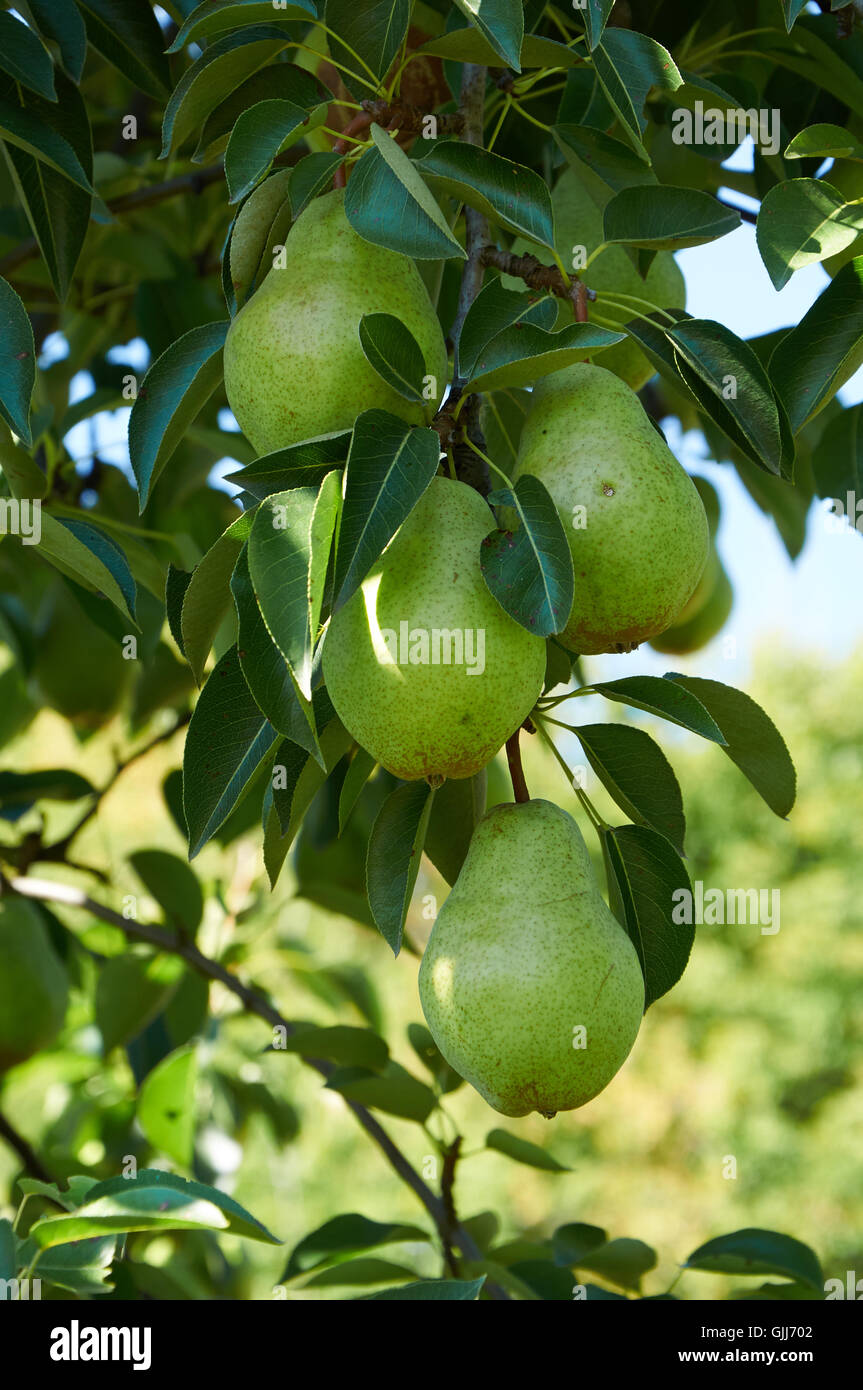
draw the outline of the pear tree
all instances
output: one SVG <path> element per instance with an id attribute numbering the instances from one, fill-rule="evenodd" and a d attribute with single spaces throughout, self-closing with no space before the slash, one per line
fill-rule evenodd
<path id="1" fill-rule="evenodd" d="M 622 1067 L 638 1066 L 645 1010 L 662 1011 L 698 945 L 673 911 L 699 852 L 671 761 L 642 716 L 736 764 L 740 798 L 763 798 L 788 854 L 797 777 L 783 735 L 752 696 L 726 682 L 718 651 L 735 612 L 720 494 L 671 444 L 691 430 L 798 557 L 814 500 L 856 498 L 858 414 L 838 393 L 863 360 L 863 216 L 860 212 L 863 27 L 858 5 L 766 0 L 585 0 L 579 2 L 439 0 L 24 1 L 0 13 L 0 1069 L 23 1131 L 0 1113 L 0 1136 L 18 1165 L 0 1199 L 0 1277 L 44 1277 L 56 1298 L 250 1299 L 275 1282 L 286 1295 L 508 1301 L 676 1297 L 649 1283 L 657 1255 L 642 1242 L 552 1214 L 511 1242 L 455 1201 L 463 1138 L 446 1099 L 489 1129 L 482 1150 L 552 1173 L 564 1170 L 552 1151 L 590 1105 L 615 1115 Z M 321 1132 L 354 1124 L 417 1203 L 423 1226 L 356 1214 L 333 1178 L 331 1211 L 274 1266 L 287 1216 L 250 1175 L 276 1170 L 297 1133 L 301 1066 L 346 1105 L 316 1121 Z M 689 310 L 679 250 L 703 256 L 730 234 L 751 235 L 773 288 L 816 264 L 830 277 L 799 322 L 749 338 Z M 688 1271 L 778 1276 L 785 1299 L 824 1296 L 818 1257 L 791 1234 L 747 1227 L 703 1242 L 686 1261 L 685 1297 L 698 1297 Z M 38 1131 L 33 1100 L 57 1063 L 56 1126 Z M 378 992 L 412 1002 L 405 1038 L 389 1030 Z M 347 929 L 357 958 L 339 964 L 318 926 Z M 601 796 L 566 761 L 577 739 Z M 530 794 L 540 768 L 558 778 L 556 800 Z M 752 172 L 727 162 L 755 131 Z M 656 654 L 700 661 L 659 675 Z M 228 1193 L 261 1194 L 263 1217 Z M 402 1264 L 378 1257 L 393 1242 L 407 1250 Z"/>

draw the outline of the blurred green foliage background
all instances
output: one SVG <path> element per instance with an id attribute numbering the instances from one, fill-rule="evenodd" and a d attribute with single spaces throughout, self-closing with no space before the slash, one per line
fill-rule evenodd
<path id="1" fill-rule="evenodd" d="M 505 1121 L 466 1086 L 445 1097 L 442 1106 L 466 1138 L 455 1191 L 460 1217 L 496 1212 L 500 1239 L 548 1237 L 559 1224 L 582 1220 L 652 1244 L 660 1258 L 643 1291 L 663 1292 L 690 1251 L 713 1236 L 751 1225 L 787 1231 L 816 1248 L 828 1277 L 863 1270 L 863 1098 L 860 1056 L 863 965 L 863 705 L 863 652 L 836 666 L 764 648 L 749 688 L 782 730 L 799 770 L 800 798 L 788 823 L 779 823 L 722 752 L 644 716 L 669 755 L 684 789 L 690 874 L 708 887 L 781 889 L 781 929 L 764 935 L 757 925 L 701 926 L 684 980 L 649 1011 L 633 1054 L 611 1086 L 583 1110 L 546 1120 Z M 285 1242 L 283 1250 L 203 1235 L 132 1236 L 128 1252 L 157 1296 L 271 1299 L 291 1248 L 303 1235 L 343 1211 L 425 1224 L 425 1215 L 335 1094 L 293 1056 L 262 1051 L 271 1040 L 265 1023 L 239 1014 L 235 998 L 213 985 L 210 1023 L 198 1043 L 195 1175 L 227 1189 Z M 417 955 L 406 948 L 395 962 L 377 933 L 297 895 L 297 865 L 307 879 L 317 853 L 301 841 L 292 867 L 271 897 L 263 880 L 255 827 L 223 848 L 211 844 L 197 862 L 208 900 L 199 944 L 269 992 L 287 1018 L 380 1026 L 395 1059 L 424 1080 L 429 1079 L 406 1037 L 406 1026 L 421 1019 L 416 986 Z M 60 1047 L 8 1073 L 0 1092 L 0 1107 L 59 1179 L 75 1171 L 110 1177 L 130 1152 L 143 1162 L 174 1166 L 149 1148 L 134 1124 L 135 1078 L 125 1051 L 116 1048 L 104 1064 L 92 1004 L 96 957 L 123 949 L 122 933 L 74 912 L 57 911 L 78 940 L 75 996 Z M 182 734 L 127 769 L 75 846 L 80 861 L 107 869 L 124 894 L 136 895 L 140 920 L 159 919 L 127 860 L 138 849 L 163 848 L 183 858 L 184 844 L 167 811 L 160 784 L 179 761 Z M 118 722 L 82 745 L 60 718 L 45 712 L 2 755 L 6 767 L 70 766 L 98 781 L 109 775 L 124 734 Z M 570 1172 L 544 1173 L 483 1148 L 487 1131 L 503 1127 L 548 1149 Z M 553 797 L 575 812 L 561 770 L 529 739 L 525 767 L 532 795 Z M 429 1180 L 437 1177 L 435 1147 L 420 1125 L 382 1116 L 397 1143 Z M 447 887 L 425 860 L 407 929 L 420 949 L 430 928 L 429 895 L 442 899 Z M 688 1272 L 674 1291 L 687 1298 L 727 1297 L 736 1285 L 731 1278 Z M 6 1216 L 15 1211 L 18 1158 L 0 1144 L 0 1202 Z M 426 1276 L 440 1273 L 429 1247 L 395 1246 L 383 1253 Z M 351 1289 L 303 1288 L 303 1277 L 287 1286 L 287 1298 L 351 1296 Z M 323 857 L 316 876 L 335 892 L 333 860 Z M 68 806 L 50 809 L 58 833 L 74 816 Z M 123 900 L 90 884 L 93 893 L 122 912 Z M 492 799 L 506 796 L 506 781 L 491 777 Z M 589 787 L 602 811 L 613 817 L 601 788 Z M 429 1124 L 437 1134 L 452 1132 L 435 1113 Z M 577 701 L 564 717 L 583 717 Z"/>

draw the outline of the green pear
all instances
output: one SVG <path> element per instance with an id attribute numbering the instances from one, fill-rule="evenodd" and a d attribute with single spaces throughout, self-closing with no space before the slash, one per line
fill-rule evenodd
<path id="1" fill-rule="evenodd" d="M 21 899 L 3 899 L 0 903 L 0 1074 L 52 1044 L 64 1020 L 68 993 L 68 982 L 65 967 L 55 952 L 38 909 L 31 903 Z"/>
<path id="2" fill-rule="evenodd" d="M 278 260 L 231 324 L 224 350 L 225 386 L 229 404 L 243 432 L 260 455 L 312 438 L 350 429 L 359 413 L 377 406 L 413 424 L 423 424 L 439 403 L 447 381 L 447 353 L 440 324 L 413 260 L 364 240 L 350 226 L 344 211 L 344 190 L 336 190 L 314 200 L 300 215 L 286 239 L 283 263 Z M 410 330 L 422 352 L 427 374 L 433 379 L 425 406 L 405 400 L 378 375 L 365 356 L 359 338 L 359 319 L 374 312 L 394 315 Z"/>
<path id="3" fill-rule="evenodd" d="M 664 308 L 684 308 L 686 299 L 685 280 L 671 252 L 657 253 L 644 280 L 623 247 L 611 246 L 600 253 L 585 271 L 576 272 L 588 287 L 598 292 L 617 293 L 634 297 Z M 603 214 L 574 168 L 568 168 L 560 177 L 552 193 L 556 249 L 568 271 L 573 268 L 573 247 L 585 247 L 589 257 L 603 239 Z M 634 390 L 640 390 L 655 372 L 655 368 L 631 338 L 595 354 L 593 361 L 620 377 Z M 635 311 L 597 302 L 594 311 L 617 328 L 636 317 Z M 532 253 L 551 265 L 552 257 L 540 248 L 520 239 L 512 248 L 518 254 Z M 558 314 L 558 327 L 573 321 L 571 307 L 561 302 Z M 507 277 L 506 284 L 524 289 L 521 282 Z M 649 312 L 636 306 L 638 312 Z"/>
<path id="4" fill-rule="evenodd" d="M 709 547 L 708 523 L 699 493 L 645 413 L 635 393 L 616 375 L 596 365 L 579 363 L 544 378 L 534 390 L 532 406 L 522 433 L 514 478 L 530 473 L 544 483 L 556 504 L 567 534 L 575 570 L 575 595 L 570 616 L 561 637 L 562 644 L 580 654 L 627 651 L 671 626 L 692 594 L 706 565 Z"/>
<path id="5" fill-rule="evenodd" d="M 491 595 L 480 569 L 480 548 L 495 521 L 484 498 L 466 484 L 436 476 L 361 585 L 330 621 L 323 649 L 323 674 L 332 703 L 346 729 L 387 771 L 404 780 L 466 778 L 479 771 L 527 717 L 541 692 L 545 668 L 545 642 L 516 623 Z"/>
<path id="6" fill-rule="evenodd" d="M 419 971 L 419 993 L 427 1024 L 444 1059 L 500 1113 L 518 1118 L 536 1110 L 547 1116 L 584 1105 L 606 1087 L 628 1056 L 637 1035 L 644 1009 L 644 982 L 633 944 L 602 898 L 583 837 L 571 816 L 546 800 L 495 806 L 476 827 L 462 871 L 437 917 Z"/>
<path id="7" fill-rule="evenodd" d="M 679 621 L 652 639 L 650 644 L 655 650 L 664 654 L 679 655 L 689 654 L 706 646 L 721 630 L 728 618 L 733 606 L 733 588 L 716 550 L 712 549 L 705 574 L 690 602 L 681 613 Z"/>

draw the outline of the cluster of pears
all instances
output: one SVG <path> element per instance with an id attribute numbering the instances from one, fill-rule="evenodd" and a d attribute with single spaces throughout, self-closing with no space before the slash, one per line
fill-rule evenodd
<path id="1" fill-rule="evenodd" d="M 552 1113 L 582 1105 L 600 1092 L 626 1059 L 637 1034 L 644 1007 L 643 977 L 635 948 L 601 896 L 581 834 L 571 816 L 545 801 L 494 806 L 476 828 L 464 865 L 433 929 L 420 972 L 420 996 L 429 1027 L 444 1057 L 502 1114 Z M 349 733 L 386 770 L 403 780 L 467 779 L 483 769 L 532 710 L 544 684 L 547 643 L 511 618 L 484 583 L 479 553 L 495 522 L 486 500 L 464 483 L 436 475 L 354 594 L 329 618 L 321 669 L 332 704 Z M 574 601 L 560 640 L 576 654 L 625 651 L 668 630 L 686 612 L 709 561 L 711 538 L 701 496 L 643 410 L 632 388 L 648 373 L 639 361 L 603 353 L 603 365 L 579 364 L 547 377 L 534 389 L 514 475 L 531 474 L 546 484 L 563 520 L 575 567 Z M 413 261 L 358 238 L 346 219 L 341 191 L 316 199 L 298 218 L 287 239 L 284 263 L 274 267 L 234 321 L 224 349 L 228 400 L 249 440 L 262 453 L 350 428 L 358 412 L 377 406 L 419 425 L 427 417 L 375 374 L 362 351 L 357 327 L 363 314 L 383 311 L 401 318 L 419 344 L 441 399 L 448 360 L 438 320 Z M 669 303 L 682 297 L 670 282 L 657 296 Z"/>
<path id="2" fill-rule="evenodd" d="M 52 945 L 38 908 L 24 899 L 4 898 L 0 902 L 0 1074 L 52 1044 L 65 1018 L 68 990 L 66 969 Z"/>

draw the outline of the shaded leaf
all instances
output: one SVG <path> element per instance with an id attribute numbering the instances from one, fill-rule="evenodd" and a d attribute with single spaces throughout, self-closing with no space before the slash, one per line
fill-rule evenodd
<path id="1" fill-rule="evenodd" d="M 694 922 L 675 922 L 671 916 L 682 892 L 691 895 L 691 883 L 684 863 L 669 841 L 653 829 L 637 825 L 626 825 L 602 831 L 601 836 L 609 883 L 609 899 L 612 909 L 630 937 L 638 955 L 645 981 L 645 1010 L 676 983 L 686 967 L 694 940 Z"/>
<path id="2" fill-rule="evenodd" d="M 403 929 L 420 865 L 423 845 L 433 802 L 434 794 L 425 781 L 402 784 L 393 791 L 384 803 L 375 821 L 369 842 L 367 860 L 367 880 L 369 901 L 376 925 L 396 956 L 400 952 Z"/>
<path id="3" fill-rule="evenodd" d="M 489 496 L 491 503 L 514 507 L 521 525 L 517 531 L 495 530 L 483 540 L 480 551 L 481 570 L 490 591 L 505 610 L 525 629 L 539 636 L 547 636 L 564 626 L 572 606 L 574 583 L 572 556 L 558 511 L 544 484 L 529 474 L 520 477 L 513 490 L 502 490 Z"/>

